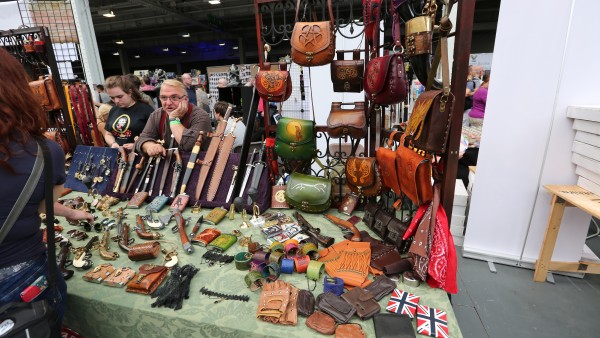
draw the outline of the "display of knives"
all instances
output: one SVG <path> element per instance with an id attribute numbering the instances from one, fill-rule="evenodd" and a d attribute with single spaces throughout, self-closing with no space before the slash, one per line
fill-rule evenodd
<path id="1" fill-rule="evenodd" d="M 190 154 L 189 160 L 188 160 L 184 176 L 182 182 L 180 190 L 180 194 L 184 194 L 187 186 L 187 183 L 195 166 L 197 157 L 200 150 L 204 135 L 204 132 L 200 131 L 198 137 Z"/>
<path id="2" fill-rule="evenodd" d="M 248 205 L 252 204 L 252 203 L 256 202 L 256 198 L 258 193 L 258 187 L 259 183 L 265 164 L 262 160 L 265 145 L 264 142 L 260 149 L 258 158 L 254 164 L 253 175 L 251 184 L 248 190 L 248 198 L 249 200 Z"/>

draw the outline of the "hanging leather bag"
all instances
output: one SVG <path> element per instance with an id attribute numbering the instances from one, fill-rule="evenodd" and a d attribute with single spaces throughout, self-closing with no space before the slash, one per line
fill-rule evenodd
<path id="1" fill-rule="evenodd" d="M 276 131 L 275 152 L 282 158 L 288 160 L 308 160 L 312 158 L 315 152 L 316 146 L 316 137 L 314 121 L 283 117 L 278 122 Z"/>
<path id="2" fill-rule="evenodd" d="M 364 102 L 345 103 L 337 102 L 332 102 L 329 116 L 327 120 L 328 133 L 331 138 L 340 138 L 346 136 L 350 136 L 356 139 L 363 138 L 367 132 L 367 125 L 364 107 Z M 354 105 L 354 107 L 347 109 L 343 109 L 341 105 Z"/>
<path id="3" fill-rule="evenodd" d="M 347 184 L 352 192 L 360 196 L 370 197 L 380 195 L 382 186 L 381 177 L 376 159 L 373 157 L 349 157 L 346 164 L 345 172 Z"/>
<path id="4" fill-rule="evenodd" d="M 54 110 L 61 109 L 61 103 L 57 91 L 56 87 L 53 81 L 51 75 L 46 78 L 40 76 L 38 80 L 29 82 L 30 87 L 42 106 L 46 111 L 50 111 Z"/>
<path id="5" fill-rule="evenodd" d="M 376 158 L 382 173 L 382 183 L 384 188 L 391 189 L 399 197 L 401 192 L 397 173 L 396 162 L 396 152 L 392 148 L 391 150 L 395 134 L 399 131 L 392 131 L 388 139 L 387 147 L 379 147 L 376 151 Z"/>
<path id="6" fill-rule="evenodd" d="M 351 52 L 353 52 L 353 56 L 352 60 L 344 60 L 344 55 L 345 51 L 337 51 L 337 60 L 334 60 L 331 64 L 331 77 L 334 92 L 361 92 L 363 88 L 364 60 L 360 60 L 360 51 L 356 49 Z"/>
<path id="7" fill-rule="evenodd" d="M 431 175 L 432 169 L 430 156 L 423 156 L 405 146 L 405 141 L 406 133 L 401 138 L 396 154 L 396 167 L 402 193 L 405 195 L 418 206 L 424 203 L 431 201 L 433 197 L 433 193 L 431 179 Z"/>
<path id="8" fill-rule="evenodd" d="M 255 79 L 255 86 L 260 97 L 264 100 L 272 102 L 284 102 L 289 98 L 292 92 L 292 83 L 290 75 L 285 62 L 277 63 L 272 63 L 264 62 L 257 73 Z M 277 70 L 271 70 L 271 65 L 276 65 L 280 68 Z"/>
<path id="9" fill-rule="evenodd" d="M 291 58 L 295 64 L 308 67 L 324 65 L 329 63 L 333 60 L 335 52 L 335 38 L 333 14 L 331 0 L 327 0 L 327 4 L 329 17 L 329 21 L 317 21 L 315 8 L 313 7 L 311 11 L 312 17 L 314 21 L 311 22 L 298 20 L 298 12 L 300 8 L 301 0 L 297 0 L 295 23 L 291 38 Z M 304 20 L 305 16 L 301 19 Z"/>

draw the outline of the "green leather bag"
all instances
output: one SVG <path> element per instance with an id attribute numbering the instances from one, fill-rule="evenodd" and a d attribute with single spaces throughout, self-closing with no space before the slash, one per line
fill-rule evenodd
<path id="1" fill-rule="evenodd" d="M 288 160 L 308 160 L 313 157 L 316 149 L 316 143 L 315 126 L 314 121 L 289 118 L 284 117 L 280 119 L 277 125 L 276 135 L 275 150 L 279 157 Z"/>
<path id="2" fill-rule="evenodd" d="M 332 184 L 330 179 L 303 174 L 295 172 L 290 175 L 285 192 L 285 199 L 289 205 L 299 210 L 311 213 L 319 213 L 329 209 L 332 199 Z"/>

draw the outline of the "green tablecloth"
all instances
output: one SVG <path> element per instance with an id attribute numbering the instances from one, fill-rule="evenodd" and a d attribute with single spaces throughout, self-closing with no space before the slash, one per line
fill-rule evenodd
<path id="1" fill-rule="evenodd" d="M 84 281 L 81 277 L 85 272 L 78 270 L 68 282 L 68 294 L 65 324 L 87 337 L 225 337 L 311 337 L 320 335 L 305 325 L 305 318 L 299 316 L 296 327 L 270 324 L 256 319 L 257 302 L 261 291 L 253 293 L 245 286 L 244 277 L 248 271 L 237 271 L 233 263 L 222 266 L 201 264 L 201 257 L 207 248 L 196 246 L 192 254 L 183 253 L 178 236 L 167 227 L 161 231 L 167 239 L 178 244 L 178 257 L 181 264 L 191 263 L 200 270 L 191 283 L 189 299 L 185 300 L 182 309 L 175 311 L 169 308 L 152 308 L 151 304 L 156 300 L 144 295 L 128 293 L 123 289 L 109 287 Z M 447 294 L 441 289 L 431 289 L 424 283 L 416 289 L 398 282 L 398 288 L 420 296 L 420 304 L 436 308 L 447 312 L 450 336 L 462 337 Z M 320 228 L 324 234 L 335 237 L 337 242 L 343 240 L 340 229 L 330 223 L 321 215 L 304 214 L 305 218 L 314 226 Z M 119 251 L 120 257 L 111 263 L 116 267 L 129 267 L 136 269 L 144 263 L 162 264 L 163 254 L 153 261 L 131 262 L 115 243 L 111 245 L 111 251 Z M 202 287 L 228 294 L 249 295 L 250 302 L 227 300 L 218 302 L 198 292 Z M 282 274 L 281 279 L 303 289 L 307 289 L 307 280 L 304 274 L 295 273 L 291 275 Z M 234 220 L 226 219 L 216 227 L 223 232 L 230 232 L 241 225 L 241 217 L 238 213 Z M 352 322 L 361 324 L 368 337 L 375 337 L 373 320 L 362 321 L 355 316 Z M 252 235 L 252 240 L 267 243 L 258 228 L 241 229 L 245 236 Z M 126 209 L 127 215 L 126 221 L 133 227 L 137 213 L 144 214 L 145 210 Z M 236 244 L 225 253 L 232 255 L 246 249 Z M 183 213 L 195 223 L 200 214 L 191 214 L 189 208 Z M 105 263 L 96 251 L 92 258 L 94 265 Z M 324 288 L 321 280 L 313 292 L 317 296 Z M 389 296 L 385 296 L 380 302 L 384 313 Z M 87 240 L 79 242 L 71 240 L 75 247 L 83 246 Z M 85 195 L 77 193 L 71 193 L 64 198 Z M 137 244 L 143 241 L 132 232 Z M 65 233 L 75 226 L 65 225 Z M 121 203 L 110 210 L 115 210 L 126 203 Z M 366 226 L 359 224 L 359 230 L 365 230 Z M 201 214 L 207 215 L 208 210 L 203 209 Z M 167 213 L 166 206 L 160 214 Z"/>

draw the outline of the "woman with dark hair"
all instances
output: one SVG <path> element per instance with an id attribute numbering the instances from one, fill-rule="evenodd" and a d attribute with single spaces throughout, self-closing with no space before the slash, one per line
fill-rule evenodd
<path id="1" fill-rule="evenodd" d="M 70 209 L 56 202 L 57 197 L 62 193 L 65 180 L 65 168 L 64 153 L 58 144 L 44 138 L 43 133 L 49 127 L 45 112 L 30 88 L 22 65 L 4 49 L 0 47 L 0 74 L 11 81 L 0 81 L 0 147 L 0 180 L 3 186 L 0 196 L 0 224 L 4 225 L 9 214 L 30 176 L 38 151 L 37 138 L 45 141 L 51 153 L 52 164 L 53 178 L 54 211 L 56 216 L 64 216 L 72 220 L 80 220 L 85 219 L 93 222 L 93 216 L 86 212 Z M 45 212 L 44 174 L 38 181 L 30 198 L 0 246 L 0 307 L 8 303 L 21 301 L 20 293 L 40 277 L 47 276 L 47 263 L 46 247 L 42 239 L 40 212 Z M 65 309 L 66 285 L 61 274 L 57 273 L 57 292 L 48 288 L 34 300 L 50 299 L 55 301 L 54 306 L 61 322 Z"/>
<path id="2" fill-rule="evenodd" d="M 106 144 L 111 147 L 116 148 L 123 146 L 127 149 L 133 149 L 135 139 L 143 130 L 150 115 L 154 111 L 153 107 L 144 102 L 141 94 L 138 88 L 127 75 L 123 76 L 112 76 L 106 79 L 105 84 L 105 89 L 108 94 L 115 105 L 110 111 L 106 123 L 104 137 Z"/>

